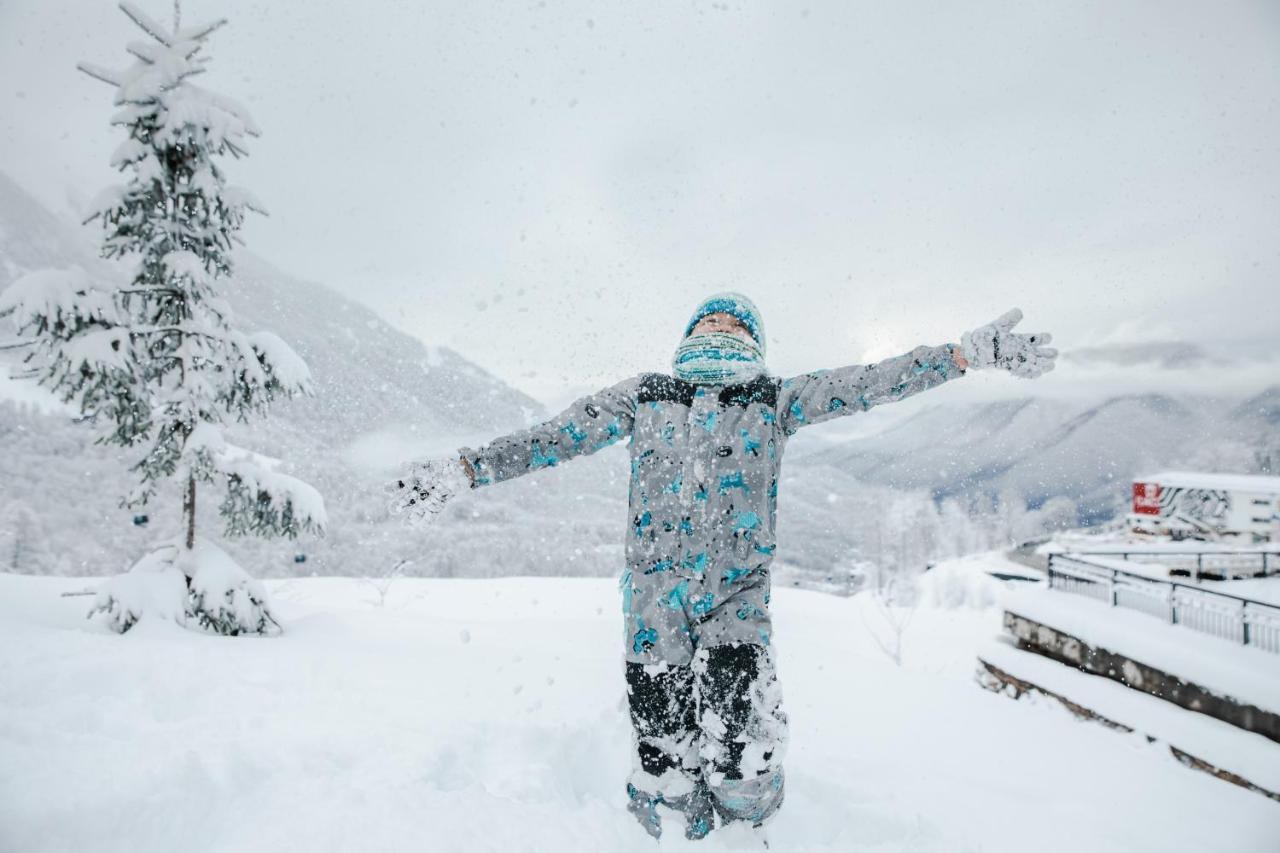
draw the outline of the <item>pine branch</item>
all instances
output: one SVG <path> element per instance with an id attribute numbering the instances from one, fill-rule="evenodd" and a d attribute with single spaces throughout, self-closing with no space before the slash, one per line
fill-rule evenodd
<path id="1" fill-rule="evenodd" d="M 178 36 L 183 40 L 189 40 L 198 41 L 202 40 L 215 31 L 228 23 L 228 19 L 219 19 L 181 31 Z"/>
<path id="2" fill-rule="evenodd" d="M 115 72 L 112 72 L 93 64 L 85 62 L 81 62 L 76 65 L 78 70 L 92 77 L 110 85 L 118 87 L 122 85 L 123 81 Z"/>
<path id="3" fill-rule="evenodd" d="M 13 350 L 34 345 L 37 342 L 34 340 L 24 341 L 0 342 L 0 350 Z"/>
<path id="4" fill-rule="evenodd" d="M 158 286 L 153 286 L 138 288 L 118 288 L 114 291 L 119 294 L 150 294 L 171 293 L 184 294 L 187 292 L 179 288 Z"/>
<path id="5" fill-rule="evenodd" d="M 133 41 L 126 44 L 126 52 L 148 65 L 154 65 L 156 54 L 163 54 L 161 50 L 145 42 Z M 187 45 L 185 51 L 180 54 L 183 59 L 190 61 L 202 46 L 194 42 Z"/>
<path id="6" fill-rule="evenodd" d="M 162 95 L 182 88 L 186 80 L 197 75 L 205 73 L 206 69 L 202 68 L 192 68 L 183 72 L 175 78 L 174 82 L 163 85 L 159 90 Z M 115 103 L 119 106 L 147 107 L 155 104 L 157 99 L 153 94 L 141 99 L 132 99 L 118 98 Z M 111 119 L 111 124 L 119 126 L 128 126 L 134 123 L 135 119 L 131 116 L 121 113 Z"/>
<path id="7" fill-rule="evenodd" d="M 132 55 L 140 61 L 148 65 L 154 65 L 154 58 L 146 54 L 145 49 L 150 46 L 139 42 L 134 42 L 126 46 L 126 52 Z"/>
<path id="8" fill-rule="evenodd" d="M 146 53 L 151 46 L 141 42 L 131 42 L 126 45 L 126 52 L 148 65 L 154 65 L 154 58 Z"/>
<path id="9" fill-rule="evenodd" d="M 138 26 L 145 32 L 167 47 L 172 47 L 172 37 L 155 21 L 148 16 L 132 3 L 127 0 L 122 0 L 119 4 L 119 8 Z"/>
<path id="10" fill-rule="evenodd" d="M 220 336 L 208 332 L 176 326 L 136 327 L 128 329 L 130 334 L 138 336 L 158 334 L 177 334 L 195 337 L 202 337 L 211 340 L 221 340 Z"/>

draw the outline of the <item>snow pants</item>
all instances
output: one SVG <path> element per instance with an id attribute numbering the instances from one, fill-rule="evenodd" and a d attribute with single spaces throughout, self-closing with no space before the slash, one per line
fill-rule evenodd
<path id="1" fill-rule="evenodd" d="M 786 717 L 781 708 L 781 695 L 768 646 L 738 643 L 698 649 L 689 665 L 626 663 L 626 676 L 633 733 L 634 765 L 628 786 L 629 809 L 654 838 L 661 834 L 658 805 L 683 813 L 687 838 L 702 838 L 716 825 L 744 819 L 758 825 L 773 815 L 784 800 L 782 761 L 786 740 Z"/>

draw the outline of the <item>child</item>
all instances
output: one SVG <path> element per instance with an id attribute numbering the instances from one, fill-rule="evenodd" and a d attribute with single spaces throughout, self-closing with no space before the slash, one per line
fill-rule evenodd
<path id="1" fill-rule="evenodd" d="M 626 677 L 633 730 L 634 764 L 627 787 L 631 811 L 654 838 L 661 834 L 660 804 L 682 815 L 687 838 L 702 838 L 719 822 L 746 821 L 758 826 L 775 814 L 783 799 L 786 722 L 771 653 L 770 582 L 779 471 L 787 439 L 802 427 L 905 398 L 976 369 L 998 367 L 1028 379 L 1053 368 L 1056 351 L 1046 346 L 1050 335 L 1021 335 L 1011 329 L 1022 317 L 1017 309 L 963 336 L 961 345 L 924 346 L 875 364 L 814 372 L 781 381 L 765 372 L 765 333 L 757 307 L 741 293 L 720 293 L 705 300 L 695 309 L 673 360 L 673 375 L 643 373 L 579 400 L 548 422 L 494 440 L 481 449 L 462 448 L 456 457 L 416 464 L 391 486 L 394 510 L 420 520 L 434 517 L 453 496 L 591 453 L 625 438 L 630 438 L 629 526 L 622 580 Z"/>

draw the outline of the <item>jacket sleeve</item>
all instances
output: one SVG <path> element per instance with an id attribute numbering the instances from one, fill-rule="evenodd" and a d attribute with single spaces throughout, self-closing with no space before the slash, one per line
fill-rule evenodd
<path id="1" fill-rule="evenodd" d="M 864 411 L 876 405 L 900 400 L 965 374 L 954 363 L 952 355 L 956 345 L 949 344 L 936 347 L 920 346 L 905 354 L 867 365 L 853 365 L 830 370 L 820 370 L 784 380 L 779 391 L 777 417 L 786 435 L 794 434 L 800 427 L 823 422 L 838 416 Z"/>
<path id="2" fill-rule="evenodd" d="M 544 467 L 552 467 L 581 455 L 590 454 L 631 435 L 636 411 L 636 391 L 641 378 L 637 376 L 578 400 L 558 415 L 538 425 L 497 438 L 479 449 L 460 448 L 459 455 L 470 463 L 475 473 L 474 488 L 504 481 Z"/>

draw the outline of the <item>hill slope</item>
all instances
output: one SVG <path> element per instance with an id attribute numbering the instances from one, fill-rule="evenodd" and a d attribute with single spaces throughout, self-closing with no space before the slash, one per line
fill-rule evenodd
<path id="1" fill-rule="evenodd" d="M 387 325 L 369 309 L 320 284 L 297 280 L 243 249 L 237 253 L 235 278 L 222 284 L 222 291 L 244 327 L 271 329 L 292 345 L 309 364 L 316 384 L 316 397 L 282 403 L 275 411 L 280 419 L 294 423 L 303 434 L 328 443 L 350 440 L 379 424 L 414 423 L 424 430 L 453 432 L 510 428 L 541 412 L 540 405 L 447 348 L 428 348 L 418 340 Z M 105 277 L 121 277 L 122 265 L 104 263 L 96 257 L 96 227 L 75 228 L 59 220 L 4 173 L 0 171 L 0 290 L 21 274 L 40 268 L 79 265 Z"/>

